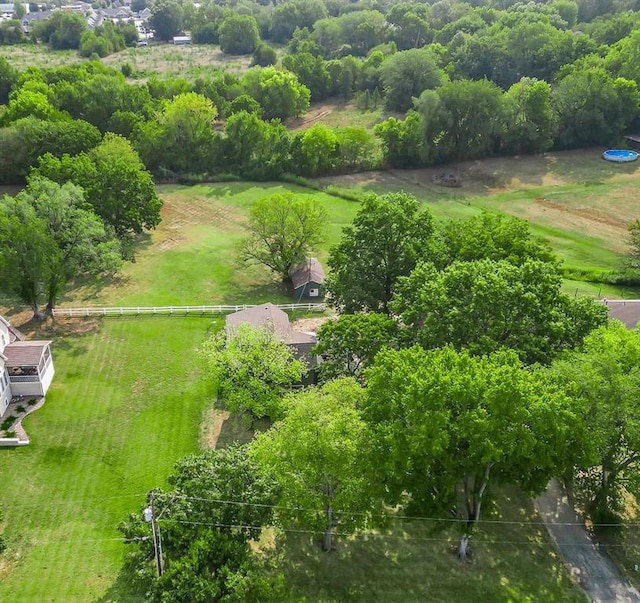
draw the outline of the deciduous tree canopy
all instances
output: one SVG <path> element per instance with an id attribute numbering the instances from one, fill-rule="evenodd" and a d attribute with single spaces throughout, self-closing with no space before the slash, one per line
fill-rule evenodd
<path id="1" fill-rule="evenodd" d="M 311 197 L 286 193 L 264 198 L 255 203 L 250 211 L 249 226 L 250 235 L 242 244 L 240 252 L 242 259 L 247 262 L 257 262 L 267 267 L 284 281 L 289 280 L 289 270 L 296 264 L 303 261 L 322 239 L 327 213 L 324 207 L 316 200 Z"/>

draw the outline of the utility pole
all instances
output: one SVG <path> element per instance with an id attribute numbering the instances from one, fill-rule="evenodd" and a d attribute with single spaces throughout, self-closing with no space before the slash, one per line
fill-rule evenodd
<path id="1" fill-rule="evenodd" d="M 153 538 L 154 552 L 158 576 L 162 576 L 163 570 L 162 545 L 160 531 L 156 519 L 154 501 L 154 492 L 150 492 L 150 506 L 144 509 L 144 517 L 145 521 L 151 524 L 152 534 Z"/>

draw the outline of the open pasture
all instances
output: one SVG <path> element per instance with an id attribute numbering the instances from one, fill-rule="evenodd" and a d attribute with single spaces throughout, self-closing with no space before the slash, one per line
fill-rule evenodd
<path id="1" fill-rule="evenodd" d="M 159 76 L 182 77 L 193 79 L 209 68 L 223 69 L 238 72 L 244 71 L 251 62 L 251 55 L 231 56 L 223 54 L 217 45 L 198 45 L 176 46 L 169 44 L 153 43 L 146 47 L 127 48 L 101 59 L 104 64 L 116 69 L 128 62 L 140 76 L 147 76 L 155 73 Z M 30 67 L 53 67 L 72 64 L 89 60 L 82 57 L 74 50 L 54 51 L 44 44 L 25 44 L 27 45 L 0 46 L 0 56 L 8 60 L 12 66 L 20 70 Z"/>
<path id="2" fill-rule="evenodd" d="M 485 210 L 505 212 L 528 220 L 534 232 L 548 240 L 570 274 L 586 272 L 593 274 L 615 270 L 621 267 L 624 254 L 629 251 L 627 225 L 640 217 L 638 202 L 640 191 L 640 164 L 614 164 L 602 160 L 598 148 L 530 156 L 495 158 L 418 170 L 392 170 L 317 179 L 320 187 L 334 187 L 339 190 L 381 193 L 391 191 L 404 190 L 417 196 L 439 218 L 466 218 Z M 462 182 L 460 187 L 444 187 L 434 181 L 442 173 L 455 175 Z"/>

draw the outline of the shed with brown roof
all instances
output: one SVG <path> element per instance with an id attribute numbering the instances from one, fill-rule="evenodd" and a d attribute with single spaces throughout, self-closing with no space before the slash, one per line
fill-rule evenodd
<path id="1" fill-rule="evenodd" d="M 314 299 L 324 297 L 324 287 L 325 275 L 321 263 L 315 258 L 307 258 L 305 261 L 295 265 L 289 270 L 289 276 L 292 282 L 295 299 Z"/>

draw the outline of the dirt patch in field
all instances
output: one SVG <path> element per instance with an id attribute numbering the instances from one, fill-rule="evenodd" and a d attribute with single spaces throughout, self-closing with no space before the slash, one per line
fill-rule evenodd
<path id="1" fill-rule="evenodd" d="M 563 213 L 571 214 L 572 218 L 578 216 L 589 222 L 594 222 L 620 229 L 625 229 L 627 224 L 624 220 L 615 217 L 593 208 L 584 207 L 580 208 L 572 208 L 560 203 L 551 201 L 545 198 L 537 198 L 534 202 L 538 205 Z"/>
<path id="2" fill-rule="evenodd" d="M 293 321 L 292 326 L 293 330 L 303 332 L 312 332 L 314 333 L 318 331 L 322 325 L 328 321 L 335 320 L 337 319 L 337 316 L 321 316 L 323 317 L 305 318 L 300 319 Z"/>
<path id="3" fill-rule="evenodd" d="M 230 415 L 228 411 L 212 408 L 206 412 L 203 423 L 203 427 L 201 437 L 201 444 L 204 449 L 216 449 L 224 423 L 229 419 Z"/>
<path id="4" fill-rule="evenodd" d="M 184 243 L 187 238 L 185 231 L 189 226 L 198 225 L 213 225 L 225 230 L 239 232 L 243 231 L 244 216 L 237 208 L 223 203 L 214 198 L 186 195 L 178 193 L 160 194 L 164 204 L 162 210 L 162 221 L 155 234 L 155 242 L 159 250 L 166 250 L 174 248 Z"/>

